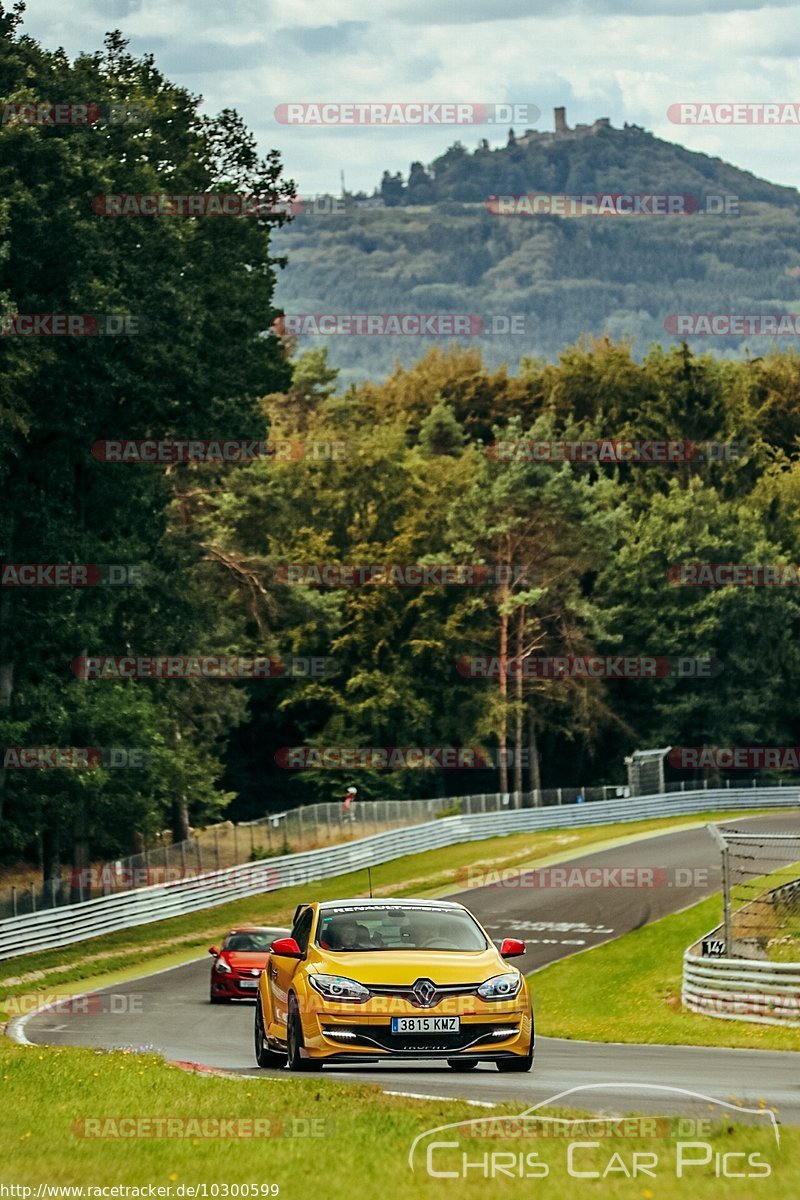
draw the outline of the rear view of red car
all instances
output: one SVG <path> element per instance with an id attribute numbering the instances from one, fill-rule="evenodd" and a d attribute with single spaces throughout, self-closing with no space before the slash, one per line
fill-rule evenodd
<path id="1" fill-rule="evenodd" d="M 267 962 L 269 947 L 275 936 L 275 930 L 253 926 L 239 926 L 228 933 L 220 949 L 213 945 L 208 952 L 215 958 L 211 969 L 210 990 L 210 1003 L 222 1003 L 237 999 L 253 999 L 257 996 L 258 979 Z"/>

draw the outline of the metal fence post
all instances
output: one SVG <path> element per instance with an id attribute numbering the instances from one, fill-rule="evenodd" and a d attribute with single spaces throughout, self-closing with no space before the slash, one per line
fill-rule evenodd
<path id="1" fill-rule="evenodd" d="M 709 823 L 706 827 L 713 837 L 721 851 L 722 869 L 723 923 L 725 947 L 724 957 L 731 958 L 731 903 L 730 882 L 729 847 L 719 827 Z"/>
<path id="2" fill-rule="evenodd" d="M 11 888 L 12 898 L 13 915 L 15 918 L 18 914 L 17 889 L 13 884 Z"/>
<path id="3" fill-rule="evenodd" d="M 32 880 L 30 885 L 31 891 L 31 900 L 32 912 L 36 912 L 35 886 L 35 882 Z"/>
<path id="4" fill-rule="evenodd" d="M 558 786 L 557 791 L 557 801 L 558 805 L 562 805 L 562 788 Z"/>
<path id="5" fill-rule="evenodd" d="M 725 958 L 731 958 L 731 907 L 730 884 L 729 849 L 727 845 L 723 845 L 722 856 L 723 913 L 723 919 L 725 943 Z"/>

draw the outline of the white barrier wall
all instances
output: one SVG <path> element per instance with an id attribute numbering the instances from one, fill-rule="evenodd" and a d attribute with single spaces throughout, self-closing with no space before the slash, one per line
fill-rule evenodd
<path id="1" fill-rule="evenodd" d="M 703 958 L 699 954 L 699 943 L 685 952 L 683 966 L 682 1003 L 690 1011 L 711 1017 L 800 1027 L 800 963 L 781 963 L 747 959 Z M 716 930 L 706 936 L 711 938 L 720 936 L 720 931 Z"/>

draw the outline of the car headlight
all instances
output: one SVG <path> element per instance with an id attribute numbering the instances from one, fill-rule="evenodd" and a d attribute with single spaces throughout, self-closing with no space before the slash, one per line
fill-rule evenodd
<path id="1" fill-rule="evenodd" d="M 344 977 L 325 974 L 309 974 L 308 979 L 313 988 L 327 1000 L 364 1002 L 369 998 L 370 994 L 369 990 L 357 981 Z"/>
<path id="2" fill-rule="evenodd" d="M 520 990 L 522 981 L 521 975 L 516 971 L 495 976 L 484 982 L 477 990 L 477 994 L 484 1000 L 496 1001 L 514 998 Z"/>
<path id="3" fill-rule="evenodd" d="M 214 968 L 215 972 L 223 974 L 232 973 L 232 969 L 230 965 L 222 959 L 220 957 L 216 963 Z"/>

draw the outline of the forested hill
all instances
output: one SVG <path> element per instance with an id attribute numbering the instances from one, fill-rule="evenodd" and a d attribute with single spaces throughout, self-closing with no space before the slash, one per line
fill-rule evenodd
<path id="1" fill-rule="evenodd" d="M 485 139 L 471 152 L 458 141 L 427 168 L 414 162 L 406 179 L 399 173 L 385 172 L 380 190 L 386 206 L 405 205 L 482 202 L 495 193 L 555 192 L 578 193 L 677 193 L 701 196 L 731 194 L 743 201 L 757 201 L 784 206 L 796 206 L 800 197 L 796 189 L 770 183 L 723 161 L 658 138 L 639 126 L 629 125 L 620 130 L 605 124 L 582 133 L 572 130 L 562 135 L 530 131 L 516 136 L 510 131 L 508 145 L 491 149 Z"/>
<path id="2" fill-rule="evenodd" d="M 277 299 L 287 313 L 471 313 L 485 318 L 517 316 L 518 333 L 471 335 L 489 365 L 516 364 L 527 354 L 555 361 L 563 346 L 587 334 L 634 338 L 634 355 L 640 359 L 650 343 L 677 344 L 664 322 L 673 313 L 786 313 L 800 310 L 800 243 L 797 237 L 798 191 L 763 181 L 720 160 L 685 150 L 633 126 L 620 130 L 601 126 L 596 132 L 523 138 L 500 149 L 452 147 L 427 169 L 415 163 L 407 178 L 384 175 L 382 208 L 358 207 L 350 196 L 344 213 L 302 215 L 276 235 L 276 247 L 289 255 L 290 268 L 279 276 Z M 486 208 L 487 196 L 541 192 L 583 194 L 634 192 L 697 196 L 703 209 L 708 196 L 737 196 L 739 212 L 718 216 L 703 211 L 687 216 L 496 216 Z M 397 360 L 409 365 L 432 345 L 431 337 L 344 336 L 301 338 L 301 349 L 327 342 L 342 383 L 386 376 Z M 734 356 L 768 350 L 768 337 L 688 337 L 692 349 Z"/>

